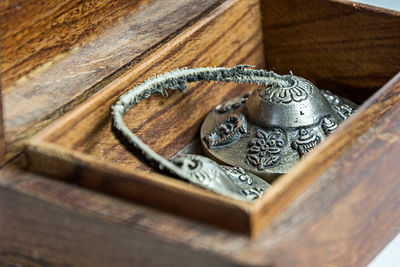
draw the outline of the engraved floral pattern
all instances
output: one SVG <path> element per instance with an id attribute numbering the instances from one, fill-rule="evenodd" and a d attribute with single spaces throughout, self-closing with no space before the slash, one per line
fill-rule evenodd
<path id="1" fill-rule="evenodd" d="M 282 85 L 272 85 L 265 87 L 259 87 L 257 90 L 260 97 L 264 100 L 270 101 L 278 104 L 280 103 L 287 104 L 293 101 L 300 102 L 308 98 L 309 94 L 313 93 L 312 92 L 312 85 L 308 81 L 297 78 L 293 78 L 293 84 L 287 87 L 283 87 Z"/>
<path id="2" fill-rule="evenodd" d="M 283 147 L 285 146 L 285 139 L 283 134 L 280 130 L 276 129 L 270 132 L 266 132 L 262 130 L 257 131 L 254 136 L 251 140 L 249 145 L 250 147 L 247 154 L 246 159 L 247 164 L 251 166 L 255 167 L 259 170 L 263 170 L 267 168 L 272 167 L 280 163 L 282 156 L 281 157 Z"/>

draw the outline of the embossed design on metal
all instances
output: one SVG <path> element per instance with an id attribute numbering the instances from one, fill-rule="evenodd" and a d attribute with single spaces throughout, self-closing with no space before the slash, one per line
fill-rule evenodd
<path id="1" fill-rule="evenodd" d="M 341 102 L 338 96 L 333 94 L 331 91 L 327 90 L 323 90 L 321 91 L 324 96 L 331 105 L 336 105 L 340 103 Z"/>
<path id="2" fill-rule="evenodd" d="M 302 157 L 308 153 L 342 122 L 350 113 L 350 107 L 353 113 L 358 106 L 351 101 L 326 91 L 322 91 L 305 79 L 292 75 L 283 75 L 279 79 L 286 82 L 263 84 L 258 87 L 257 91 L 248 96 L 247 101 L 240 107 L 230 110 L 223 114 L 214 111 L 209 113 L 203 123 L 200 133 L 201 137 L 207 136 L 218 123 L 222 123 L 228 117 L 243 113 L 247 121 L 248 127 L 248 133 L 243 135 L 236 141 L 230 145 L 222 146 L 217 149 L 210 149 L 203 138 L 202 144 L 206 154 L 226 164 L 241 167 L 247 171 L 253 173 L 271 183 L 278 176 L 289 171 L 292 166 Z M 263 147 L 261 143 L 265 141 L 274 129 L 279 129 L 284 143 L 282 147 L 276 146 Z M 258 131 L 265 132 L 258 139 L 259 143 L 250 141 Z"/>
<path id="3" fill-rule="evenodd" d="M 336 111 L 337 115 L 341 117 L 344 120 L 351 116 L 351 115 L 355 113 L 357 105 L 356 105 L 352 102 L 348 100 L 335 95 L 331 92 L 327 90 L 323 91 L 322 92 L 328 101 L 332 106 L 332 108 Z"/>
<path id="4" fill-rule="evenodd" d="M 240 97 L 237 97 L 231 100 L 219 105 L 215 108 L 215 111 L 222 114 L 232 110 L 232 109 L 236 109 L 242 106 L 247 100 L 251 92 L 249 92 L 244 95 Z"/>
<path id="5" fill-rule="evenodd" d="M 216 190 L 222 190 L 223 193 L 234 192 L 238 192 L 245 198 L 251 201 L 258 197 L 262 196 L 261 192 L 258 195 L 245 193 L 253 191 L 262 192 L 271 186 L 262 179 L 250 173 L 246 173 L 242 168 L 233 167 L 220 165 L 210 159 L 203 156 L 187 154 L 188 155 L 179 155 L 173 158 L 172 161 L 185 171 L 192 178 L 191 182 L 201 186 Z"/>
<path id="6" fill-rule="evenodd" d="M 259 170 L 263 170 L 270 167 L 275 166 L 280 163 L 282 155 L 282 150 L 285 145 L 285 139 L 283 133 L 277 129 L 272 130 L 274 131 L 266 132 L 262 130 L 258 130 L 250 141 L 249 145 L 250 147 L 247 154 L 246 159 L 247 164 L 257 168 Z"/>
<path id="7" fill-rule="evenodd" d="M 333 107 L 337 113 L 341 118 L 346 119 L 354 112 L 352 108 L 349 105 L 345 104 L 341 104 L 343 105 L 339 105 L 333 106 Z"/>
<path id="8" fill-rule="evenodd" d="M 209 148 L 212 149 L 222 146 L 232 144 L 238 140 L 243 134 L 247 133 L 247 123 L 246 119 L 243 114 L 238 114 L 228 118 L 227 120 L 216 127 L 209 135 L 204 138 L 207 143 Z"/>
<path id="9" fill-rule="evenodd" d="M 336 129 L 338 125 L 337 124 L 335 121 L 328 117 L 326 117 L 322 119 L 321 123 L 321 127 L 325 135 L 327 135 Z"/>
<path id="10" fill-rule="evenodd" d="M 292 143 L 292 148 L 298 151 L 298 152 L 301 158 L 313 150 L 321 140 L 321 138 L 314 133 L 309 131 L 306 129 L 300 129 L 299 131 L 299 135 L 296 140 L 295 139 Z"/>
<path id="11" fill-rule="evenodd" d="M 265 191 L 265 189 L 263 188 L 259 188 L 255 187 L 257 188 L 243 189 L 243 193 L 248 197 L 253 200 L 259 198 L 261 198 Z"/>
<path id="12" fill-rule="evenodd" d="M 254 200 L 261 197 L 265 191 L 265 190 L 269 188 L 269 184 L 268 184 L 262 179 L 247 172 L 242 168 L 238 167 L 222 166 L 222 167 L 226 172 L 232 181 L 238 184 L 242 189 L 241 191 L 245 197 L 249 200 Z"/>
<path id="13" fill-rule="evenodd" d="M 248 175 L 243 168 L 237 167 L 229 167 L 223 166 L 223 169 L 231 176 L 238 179 L 239 181 L 248 185 L 252 185 L 254 182 L 252 178 Z"/>
<path id="14" fill-rule="evenodd" d="M 308 98 L 309 94 L 311 94 L 313 89 L 311 84 L 304 79 L 297 77 L 297 79 L 291 79 L 291 85 L 287 87 L 283 87 L 280 85 L 271 85 L 264 87 L 259 87 L 257 90 L 258 94 L 262 99 L 266 101 L 270 101 L 278 104 L 281 103 L 291 103 L 292 101 L 299 102 Z"/>
<path id="15" fill-rule="evenodd" d="M 217 164 L 213 161 L 207 158 L 197 155 L 193 155 L 190 154 L 186 155 L 180 155 L 172 159 L 174 163 L 181 167 L 182 169 L 186 171 L 189 176 L 193 178 L 192 182 L 197 180 L 197 184 L 207 185 L 208 187 L 221 186 L 226 189 L 235 190 L 235 185 L 226 175 L 223 168 Z"/>

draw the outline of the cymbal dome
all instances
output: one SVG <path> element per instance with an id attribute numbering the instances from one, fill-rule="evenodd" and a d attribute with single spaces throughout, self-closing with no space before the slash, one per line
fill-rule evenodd
<path id="1" fill-rule="evenodd" d="M 318 123 L 323 117 L 331 117 L 339 119 L 336 113 L 331 107 L 326 99 L 319 89 L 306 79 L 292 75 L 283 75 L 283 83 L 264 86 L 260 86 L 254 93 L 250 95 L 245 105 L 244 111 L 246 116 L 249 121 L 263 128 L 279 127 L 284 128 L 292 128 L 309 126 Z"/>

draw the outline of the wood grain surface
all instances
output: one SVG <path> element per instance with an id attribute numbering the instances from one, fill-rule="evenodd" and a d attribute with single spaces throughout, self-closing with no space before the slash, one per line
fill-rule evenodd
<path id="1" fill-rule="evenodd" d="M 8 153 L 6 160 L 14 156 L 21 151 L 23 140 L 35 133 L 46 125 L 77 105 L 134 66 L 149 54 L 159 45 L 165 42 L 212 10 L 220 1 L 169 0 L 165 1 L 155 0 L 153 1 L 96 1 L 92 13 L 85 15 L 84 10 L 78 11 L 74 10 L 65 13 L 61 8 L 40 13 L 38 9 L 43 8 L 40 4 L 33 11 L 38 17 L 28 21 L 39 31 L 41 23 L 52 20 L 57 12 L 64 12 L 59 26 L 66 31 L 65 37 L 56 30 L 47 32 L 43 35 L 27 28 L 21 31 L 26 31 L 30 34 L 38 34 L 44 38 L 34 39 L 31 44 L 28 37 L 27 45 L 32 45 L 47 56 L 51 57 L 60 51 L 58 46 L 52 49 L 52 42 L 62 42 L 61 50 L 73 45 L 71 38 L 85 38 L 86 31 L 92 31 L 88 42 L 73 46 L 70 51 L 46 62 L 45 66 L 21 78 L 11 85 L 3 87 L 4 119 L 5 135 Z M 5 48 L 2 52 L 5 58 L 20 55 L 12 50 L 18 48 L 12 37 L 3 41 Z M 79 6 L 91 5 L 92 1 L 71 1 L 65 4 L 65 9 L 74 3 Z M 100 33 L 95 30 L 104 27 L 111 21 L 115 22 Z M 98 27 L 85 24 L 89 22 L 100 23 Z M 101 14 L 107 15 L 107 19 L 101 20 Z M 7 67 L 3 71 L 7 82 Z M 35 57 L 36 53 L 28 53 L 30 57 Z M 51 48 L 39 50 L 47 45 Z M 12 73 L 18 73 L 11 66 Z M 20 19 L 18 14 L 14 20 Z M 4 64 L 12 60 L 8 58 Z M 55 5 L 54 1 L 47 3 Z M 47 43 L 47 37 L 52 40 Z M 7 25 L 15 22 L 11 20 Z M 24 45 L 24 41 L 17 44 Z M 94 21 L 91 16 L 97 17 Z M 28 66 L 31 61 L 25 62 Z M 33 65 L 36 60 L 32 58 Z M 11 8 L 7 12 L 15 10 Z M 116 12 L 110 12 L 109 8 Z M 68 24 L 70 20 L 72 25 Z"/>
<path id="2" fill-rule="evenodd" d="M 237 64 L 252 64 L 260 68 L 263 64 L 262 37 L 260 27 L 253 26 L 260 20 L 258 6 L 255 1 L 247 1 L 242 4 L 233 1 L 222 6 L 174 39 L 169 41 L 167 45 L 147 58 L 144 62 L 122 76 L 116 81 L 103 89 L 103 92 L 56 124 L 54 131 L 44 139 L 49 142 L 102 159 L 113 162 L 132 168 L 143 168 L 143 164 L 122 146 L 111 130 L 110 111 L 111 105 L 116 101 L 120 94 L 155 74 L 162 73 L 181 67 L 222 66 L 233 66 Z M 134 131 L 147 144 L 166 157 L 172 156 L 197 136 L 200 125 L 206 114 L 218 104 L 239 94 L 254 89 L 256 85 L 240 85 L 236 84 L 199 82 L 191 85 L 184 93 L 171 91 L 168 98 L 158 95 L 150 97 L 128 111 L 124 118 L 128 127 Z"/>
<path id="3" fill-rule="evenodd" d="M 231 66 L 239 64 L 251 64 L 259 67 L 263 65 L 262 35 L 258 2 L 230 0 L 222 4 L 209 14 L 171 40 L 158 50 L 106 87 L 96 95 L 37 135 L 26 147 L 28 167 L 32 170 L 62 178 L 90 188 L 107 192 L 218 225 L 240 232 L 249 232 L 249 204 L 228 199 L 170 177 L 159 175 L 148 171 L 148 167 L 122 145 L 111 130 L 110 110 L 112 105 L 122 93 L 153 75 L 180 67 L 207 66 Z M 202 120 L 209 111 L 221 102 L 239 94 L 255 88 L 255 86 L 220 83 L 220 84 L 201 82 L 192 86 L 183 94 L 179 92 L 172 92 L 168 98 L 158 95 L 153 96 L 134 107 L 124 116 L 128 126 L 141 137 L 143 141 L 165 157 L 171 157 L 197 136 Z M 228 214 L 231 220 L 224 220 Z"/>
<path id="4" fill-rule="evenodd" d="M 306 77 L 321 88 L 329 88 L 360 103 L 366 100 L 363 96 L 370 95 L 390 79 L 399 71 L 400 51 L 400 12 L 388 10 L 348 1 L 329 1 L 313 0 L 309 1 L 295 0 L 276 1 L 272 0 L 261 0 L 261 5 L 263 17 L 264 35 L 264 43 L 267 67 L 283 73 L 291 70 L 297 75 Z M 366 94 L 359 94 L 359 90 L 366 90 Z"/>
<path id="5" fill-rule="evenodd" d="M 342 127 L 350 130 L 340 132 L 311 156 L 296 167 L 294 177 L 304 174 L 311 174 L 307 188 L 289 188 L 288 195 L 295 196 L 291 202 L 284 198 L 275 210 L 266 211 L 269 224 L 258 236 L 252 239 L 193 221 L 188 220 L 115 198 L 24 171 L 15 162 L 0 170 L 0 263 L 40 266 L 53 265 L 63 265 L 130 266 L 136 264 L 142 266 L 195 265 L 222 266 L 365 266 L 400 230 L 400 183 L 398 177 L 400 122 L 397 115 L 400 111 L 399 98 L 400 83 L 398 75 L 387 87 L 369 100 L 355 119 Z M 357 47 L 348 50 L 349 60 L 338 50 L 323 51 L 324 43 L 310 44 L 306 46 L 298 43 L 300 56 L 293 55 L 293 64 L 299 66 L 294 71 L 329 89 L 338 90 L 362 100 L 383 83 L 387 75 L 382 69 L 393 70 L 393 61 L 372 45 L 361 46 L 367 51 L 376 52 L 367 54 Z M 308 14 L 311 20 L 292 20 L 291 23 L 301 24 L 302 31 L 297 31 L 296 26 L 280 25 L 293 29 L 288 32 L 296 34 L 304 33 L 310 40 L 316 37 L 307 30 L 326 20 L 336 26 L 341 18 L 347 22 L 338 36 L 360 36 L 357 40 L 350 39 L 349 45 L 354 42 L 362 45 L 362 34 L 370 41 L 369 32 L 362 29 L 370 27 L 375 33 L 377 27 L 382 27 L 385 36 L 369 43 L 374 43 L 393 54 L 394 59 L 398 57 L 396 45 L 391 42 L 396 39 L 398 26 L 390 28 L 387 24 L 396 25 L 398 13 L 341 1 L 307 1 L 300 3 L 308 7 L 302 10 L 301 4 L 288 6 L 301 11 L 294 15 Z M 277 12 L 264 17 L 281 15 L 278 20 L 292 19 L 294 13 L 281 12 L 288 8 L 280 3 L 297 3 L 293 1 L 261 1 L 270 4 L 270 10 Z M 320 162 L 321 167 L 315 168 L 310 165 L 311 161 L 317 160 L 317 155 L 331 147 L 338 154 L 327 154 L 328 162 Z M 354 65 L 353 51 L 367 60 L 369 67 Z M 267 54 L 266 59 L 272 67 L 271 62 L 285 58 L 284 54 Z M 353 75 L 331 77 L 341 66 Z M 273 38 L 290 41 L 288 36 L 270 35 L 270 39 L 264 42 L 274 42 Z M 320 27 L 321 37 L 335 28 Z M 289 57 L 281 61 L 287 66 L 280 71 L 287 72 L 290 62 Z M 308 47 L 313 48 L 318 56 L 303 51 Z M 311 65 L 312 60 L 321 61 L 316 69 Z M 327 45 L 339 41 L 325 39 Z M 342 33 L 348 30 L 356 31 L 352 34 Z M 283 178 L 280 186 L 286 186 Z M 380 83 L 369 78 L 374 76 Z M 378 55 L 385 59 L 380 62 Z M 318 7 L 311 13 L 313 6 Z M 268 14 L 264 6 L 263 13 Z M 342 8 L 347 11 L 340 14 Z M 280 49 L 275 45 L 276 53 Z"/>
<path id="6" fill-rule="evenodd" d="M 4 132 L 3 113 L 3 108 L 2 93 L 1 95 L 2 90 L 1 75 L 2 75 L 0 71 L 0 162 L 3 158 L 4 159 L 6 151 L 5 150 L 6 146 L 5 143 Z"/>
<path id="7" fill-rule="evenodd" d="M 92 218 L 78 214 L 76 212 L 55 206 L 43 201 L 2 188 L 0 188 L 0 231 L 1 235 L 0 250 L 0 266 L 7 266 L 155 266 L 235 266 L 232 260 L 223 258 L 197 249 L 189 249 L 183 244 L 178 245 L 159 237 L 150 235 L 141 229 L 129 226 L 129 221 L 118 226 L 116 224 L 104 221 L 100 223 L 99 218 Z M 135 212 L 138 217 L 131 217 L 127 220 L 141 220 L 140 216 L 146 214 L 139 209 Z M 118 206 L 127 206 L 122 201 L 115 202 L 117 210 L 123 211 Z M 164 217 L 167 221 L 172 218 Z M 179 229 L 174 236 L 178 236 Z M 103 202 L 103 198 L 98 199 Z"/>
<path id="8" fill-rule="evenodd" d="M 101 34 L 104 30 L 129 13 L 147 5 L 150 1 L 137 0 L 133 1 L 124 0 L 112 1 L 96 1 L 92 0 L 86 1 L 46 1 L 40 2 L 32 0 L 18 1 L 9 0 L 0 2 L 0 25 L 1 59 L 2 79 L 5 88 L 38 67 L 48 62 L 77 45 L 81 45 Z"/>
<path id="9" fill-rule="evenodd" d="M 390 108 L 378 104 L 380 100 L 387 104 L 392 97 L 398 98 L 400 89 L 400 75 L 365 105 L 384 108 L 382 116 L 359 138 L 353 141 L 351 147 L 332 164 L 304 191 L 255 238 L 251 238 L 153 210 L 135 203 L 128 202 L 24 171 L 15 163 L 0 170 L 1 200 L 0 215 L 1 250 L 7 252 L 0 255 L 1 262 L 25 263 L 30 260 L 38 262 L 39 267 L 46 264 L 90 264 L 102 266 L 113 260 L 113 265 L 128 266 L 140 260 L 152 266 L 162 266 L 186 264 L 186 255 L 192 255 L 193 264 L 205 262 L 206 266 L 220 266 L 224 264 L 231 266 L 365 266 L 400 230 L 400 182 L 398 178 L 398 161 L 400 146 L 400 122 L 397 115 L 400 111 L 400 103 L 389 102 Z M 153 251 L 159 251 L 160 257 L 147 257 Z M 170 255 L 164 255 L 166 242 Z M 136 241 L 140 242 L 141 246 L 136 246 Z"/>

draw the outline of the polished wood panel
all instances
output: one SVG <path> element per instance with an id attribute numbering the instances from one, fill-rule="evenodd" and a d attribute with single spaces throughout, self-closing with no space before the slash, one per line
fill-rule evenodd
<path id="1" fill-rule="evenodd" d="M 232 261 L 215 255 L 209 255 L 206 250 L 201 252 L 196 249 L 189 249 L 179 242 L 167 240 L 155 235 L 149 235 L 148 230 L 130 227 L 128 222 L 119 225 L 82 215 L 70 210 L 55 206 L 47 202 L 8 190 L 0 187 L 0 266 L 7 266 L 200 266 L 232 266 Z M 131 221 L 140 220 L 139 217 L 130 217 Z M 127 205 L 118 201 L 114 204 Z M 140 209 L 135 215 L 141 216 Z M 163 217 L 168 220 L 172 218 Z"/>
<path id="2" fill-rule="evenodd" d="M 12 30 L 4 37 L 2 55 L 5 64 L 4 75 L 3 100 L 5 136 L 8 151 L 6 160 L 21 152 L 22 144 L 24 140 L 92 95 L 152 53 L 157 46 L 165 42 L 209 12 L 219 4 L 219 0 L 205 1 L 181 0 L 155 1 L 72 1 L 65 3 L 51 1 L 46 4 L 61 6 L 54 9 L 41 6 L 33 7 L 34 18 L 27 20 L 15 29 L 17 35 L 25 33 L 35 39 L 28 38 L 17 42 Z M 25 64 L 28 69 L 39 64 L 36 55 L 44 54 L 46 64 L 10 85 L 8 81 L 8 68 L 13 73 L 19 73 L 14 67 L 7 65 L 15 63 L 12 57 L 21 55 L 19 53 L 27 53 L 20 57 L 33 57 L 20 66 L 25 74 Z M 13 17 L 3 27 L 12 27 L 26 13 L 23 3 L 20 14 L 13 8 L 7 9 L 2 18 Z M 53 31 L 39 25 L 49 24 L 60 11 L 61 13 Z M 26 45 L 35 47 L 39 52 L 26 51 L 20 47 Z M 85 12 L 80 7 L 92 4 L 96 5 Z M 79 5 L 68 12 L 62 8 L 73 8 L 74 4 Z M 16 17 L 10 15 L 6 12 L 17 12 Z M 62 50 L 72 47 L 68 52 L 61 54 Z M 47 12 L 39 12 L 42 7 Z M 108 29 L 98 31 L 108 25 Z M 100 23 L 94 26 L 89 23 Z M 64 30 L 59 33 L 58 27 Z M 61 45 L 53 45 L 58 41 Z M 14 49 L 21 50 L 18 54 Z M 28 23 L 33 23 L 30 29 Z M 85 36 L 91 40 L 87 41 Z"/>
<path id="3" fill-rule="evenodd" d="M 286 73 L 291 70 L 297 75 L 306 77 L 321 88 L 331 89 L 360 103 L 395 75 L 399 70 L 398 63 L 400 59 L 400 12 L 383 9 L 349 1 L 334 0 L 330 1 L 313 0 L 309 1 L 295 0 L 284 0 L 280 1 L 268 0 L 262 0 L 261 5 L 263 16 L 265 53 L 267 67 L 275 70 L 280 73 Z M 359 94 L 361 89 L 367 93 Z"/>
<path id="4" fill-rule="evenodd" d="M 86 1 L 46 1 L 40 2 L 32 0 L 19 1 L 9 0 L 0 2 L 0 25 L 1 59 L 1 67 L 3 75 L 2 80 L 6 89 L 10 85 L 36 68 L 51 61 L 56 57 L 77 45 L 81 45 L 101 34 L 106 28 L 112 25 L 121 18 L 146 6 L 150 1 L 137 0 L 133 1 L 126 0 L 110 1 L 96 1 L 92 0 Z"/>

